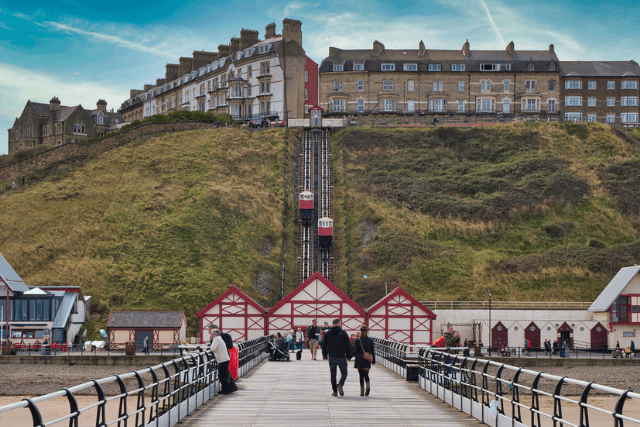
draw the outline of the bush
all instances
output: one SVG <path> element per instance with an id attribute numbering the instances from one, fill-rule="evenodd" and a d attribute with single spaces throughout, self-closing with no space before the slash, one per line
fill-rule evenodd
<path id="1" fill-rule="evenodd" d="M 602 242 L 596 239 L 590 239 L 588 245 L 592 248 L 597 248 L 602 249 L 600 248 L 605 248 L 605 244 Z"/>

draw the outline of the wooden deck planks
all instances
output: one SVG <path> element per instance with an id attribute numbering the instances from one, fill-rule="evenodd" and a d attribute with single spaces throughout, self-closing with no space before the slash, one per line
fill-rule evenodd
<path id="1" fill-rule="evenodd" d="M 370 397 L 361 397 L 357 371 L 350 362 L 347 382 L 344 388 L 345 396 L 331 397 L 330 373 L 327 361 L 311 359 L 306 350 L 302 361 L 278 362 L 266 361 L 238 381 L 239 391 L 231 395 L 218 395 L 183 421 L 183 425 L 191 427 L 234 426 L 246 426 L 265 427 L 298 425 L 307 427 L 346 426 L 368 425 L 373 426 L 476 426 L 481 425 L 478 421 L 456 410 L 420 389 L 415 383 L 409 383 L 380 365 L 376 365 L 371 372 L 372 389 Z"/>

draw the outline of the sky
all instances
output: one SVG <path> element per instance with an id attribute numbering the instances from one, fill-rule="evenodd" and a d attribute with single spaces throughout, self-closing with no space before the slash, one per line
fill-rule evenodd
<path id="1" fill-rule="evenodd" d="M 514 41 L 516 50 L 546 50 L 552 43 L 560 60 L 640 60 L 640 39 L 636 36 L 640 19 L 640 0 L 617 1 L 557 0 L 535 2 L 515 0 L 400 0 L 390 1 L 368 0 L 268 0 L 193 0 L 182 2 L 155 0 L 92 2 L 70 0 L 44 1 L 32 0 L 25 2 L 0 0 L 0 154 L 7 154 L 7 132 L 28 101 L 47 103 L 55 95 L 67 106 L 82 104 L 86 109 L 94 109 L 98 99 L 106 99 L 109 108 L 117 109 L 129 96 L 129 89 L 142 89 L 143 85 L 164 77 L 166 63 L 177 63 L 180 56 L 190 56 L 194 50 L 217 51 L 218 44 L 228 44 L 231 37 L 238 36 L 242 28 L 257 30 L 263 39 L 266 25 L 275 21 L 277 33 L 281 32 L 283 18 L 302 20 L 303 46 L 308 56 L 319 63 L 326 57 L 330 46 L 346 49 L 371 48 L 375 39 L 391 49 L 417 49 L 421 39 L 428 49 L 460 49 L 467 38 L 472 49 L 503 50 L 510 41 Z"/>

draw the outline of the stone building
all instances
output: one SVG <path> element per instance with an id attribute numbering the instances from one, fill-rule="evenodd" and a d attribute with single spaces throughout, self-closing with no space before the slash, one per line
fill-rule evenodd
<path id="1" fill-rule="evenodd" d="M 632 61 L 560 61 L 560 74 L 563 81 L 561 93 L 563 101 L 564 119 L 574 121 L 604 122 L 614 124 L 638 123 L 639 106 L 638 99 L 640 95 L 639 83 L 640 77 L 640 68 L 637 62 Z"/>
<path id="2" fill-rule="evenodd" d="M 372 49 L 354 50 L 345 50 L 333 47 L 329 48 L 329 56 L 322 61 L 319 68 L 319 104 L 328 114 L 399 113 L 432 113 L 467 114 L 476 112 L 558 116 L 560 93 L 559 62 L 552 44 L 547 51 L 516 51 L 512 41 L 504 51 L 471 51 L 469 41 L 465 42 L 460 50 L 428 50 L 421 41 L 417 49 L 388 50 L 382 43 L 374 41 Z"/>
<path id="3" fill-rule="evenodd" d="M 53 97 L 48 104 L 28 101 L 20 117 L 15 119 L 13 127 L 8 130 L 9 154 L 23 148 L 30 148 L 42 145 L 56 146 L 71 142 L 85 142 L 90 138 L 105 134 L 110 127 L 122 122 L 122 117 L 117 113 L 107 111 L 107 102 L 99 99 L 96 110 L 86 110 L 80 105 L 70 107 L 62 106 L 60 101 L 57 97 Z"/>
<path id="4" fill-rule="evenodd" d="M 194 51 L 192 57 L 181 57 L 178 64 L 167 64 L 165 78 L 157 79 L 155 85 L 145 85 L 144 90 L 132 90 L 129 99 L 122 104 L 120 111 L 127 122 L 157 114 L 165 114 L 175 110 L 208 111 L 231 114 L 236 120 L 248 120 L 255 117 L 273 117 L 281 120 L 303 118 L 305 105 L 304 93 L 306 56 L 302 46 L 301 21 L 283 19 L 282 34 L 276 34 L 276 25 L 272 23 L 266 26 L 264 41 L 260 39 L 257 31 L 243 29 L 239 37 L 233 37 L 228 45 L 220 45 L 217 52 Z"/>

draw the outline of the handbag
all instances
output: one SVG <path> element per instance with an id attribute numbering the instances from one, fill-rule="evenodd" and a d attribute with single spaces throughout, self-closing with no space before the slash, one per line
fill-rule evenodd
<path id="1" fill-rule="evenodd" d="M 363 347 L 362 340 L 359 340 L 363 353 L 363 359 L 369 362 L 372 362 L 373 358 L 371 354 L 371 353 L 366 352 Z"/>

